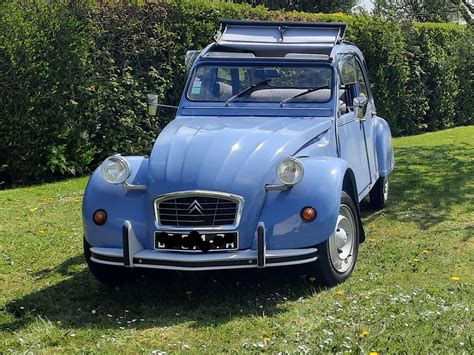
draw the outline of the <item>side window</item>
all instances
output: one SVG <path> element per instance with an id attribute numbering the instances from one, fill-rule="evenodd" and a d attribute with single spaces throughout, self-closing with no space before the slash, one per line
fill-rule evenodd
<path id="1" fill-rule="evenodd" d="M 337 56 L 337 65 L 338 73 L 340 81 L 339 94 L 339 113 L 344 114 L 353 111 L 354 88 L 357 83 L 357 75 L 356 62 L 353 54 L 342 54 Z"/>
<path id="2" fill-rule="evenodd" d="M 195 74 L 189 94 L 189 97 L 194 100 L 202 100 L 206 99 L 210 95 L 208 94 L 211 83 L 209 79 L 211 76 L 212 69 L 209 67 L 200 66 L 197 70 Z"/>
<path id="3" fill-rule="evenodd" d="M 194 100 L 198 100 L 221 101 L 230 98 L 233 94 L 233 85 L 239 85 L 235 82 L 238 80 L 236 69 L 232 68 L 221 67 L 217 68 L 208 66 L 200 66 L 195 73 L 191 88 L 188 94 L 190 99 Z"/>
<path id="4" fill-rule="evenodd" d="M 358 81 L 361 94 L 362 94 L 367 98 L 369 98 L 368 90 L 367 86 L 363 73 L 363 71 L 359 62 L 357 62 L 357 81 Z"/>
<path id="5" fill-rule="evenodd" d="M 357 79 L 356 74 L 356 64 L 354 56 L 351 54 L 343 54 L 338 56 L 338 68 L 340 79 L 342 85 L 349 85 L 355 83 Z"/>
<path id="6" fill-rule="evenodd" d="M 217 77 L 216 84 L 214 88 L 213 93 L 216 98 L 228 98 L 232 96 L 232 79 L 231 68 L 227 68 L 219 67 L 217 73 Z"/>
<path id="7" fill-rule="evenodd" d="M 239 86 L 238 90 L 239 92 L 251 85 L 250 80 L 249 72 L 248 69 L 239 68 L 238 71 Z"/>

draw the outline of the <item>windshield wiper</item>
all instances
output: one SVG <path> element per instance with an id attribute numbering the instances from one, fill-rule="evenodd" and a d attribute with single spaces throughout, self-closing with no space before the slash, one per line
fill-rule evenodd
<path id="1" fill-rule="evenodd" d="M 280 102 L 280 106 L 282 107 L 288 102 L 292 101 L 292 100 L 301 96 L 303 96 L 312 92 L 323 89 L 330 89 L 330 86 L 326 85 L 323 86 L 310 88 L 300 93 L 289 98 L 285 99 Z"/>
<path id="2" fill-rule="evenodd" d="M 228 106 L 228 104 L 236 99 L 241 97 L 248 93 L 250 94 L 251 93 L 261 87 L 268 84 L 272 79 L 270 78 L 257 83 L 253 85 L 246 88 L 240 92 L 226 100 L 225 103 L 226 106 Z"/>

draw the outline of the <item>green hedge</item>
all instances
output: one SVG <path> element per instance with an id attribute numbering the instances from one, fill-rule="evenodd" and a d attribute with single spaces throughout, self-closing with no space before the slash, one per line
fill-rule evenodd
<path id="1" fill-rule="evenodd" d="M 180 0 L 159 1 L 136 4 L 124 1 L 99 5 L 93 0 L 18 0 L 0 1 L 0 186 L 87 172 L 111 153 L 141 154 L 148 153 L 158 133 L 173 113 L 163 113 L 162 119 L 147 117 L 144 97 L 147 92 L 157 92 L 162 103 L 177 104 L 185 81 L 184 56 L 186 50 L 202 48 L 212 41 L 221 19 L 267 19 L 309 21 L 344 21 L 349 24 L 347 38 L 357 44 L 365 54 L 369 68 L 369 74 L 379 114 L 389 121 L 395 136 L 473 123 L 473 76 L 474 36 L 465 26 L 441 24 L 417 24 L 409 26 L 364 16 L 268 11 L 264 8 L 220 2 Z"/>

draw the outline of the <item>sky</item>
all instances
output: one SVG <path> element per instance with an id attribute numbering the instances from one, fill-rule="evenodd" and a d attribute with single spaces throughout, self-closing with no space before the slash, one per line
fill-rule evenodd
<path id="1" fill-rule="evenodd" d="M 374 6 L 372 2 L 372 0 L 359 0 L 358 5 L 362 6 L 363 7 L 368 11 L 370 11 L 372 10 Z"/>

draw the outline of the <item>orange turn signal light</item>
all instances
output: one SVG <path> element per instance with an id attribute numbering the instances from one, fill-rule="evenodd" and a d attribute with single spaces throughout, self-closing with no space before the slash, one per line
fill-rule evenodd
<path id="1" fill-rule="evenodd" d="M 316 209 L 308 206 L 309 207 L 305 207 L 301 210 L 301 214 L 300 214 L 303 221 L 307 222 L 311 222 L 312 221 L 316 218 L 317 214 Z"/>
<path id="2" fill-rule="evenodd" d="M 93 213 L 93 220 L 95 224 L 100 226 L 106 223 L 107 219 L 107 214 L 103 209 L 99 209 Z"/>

